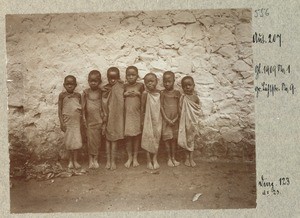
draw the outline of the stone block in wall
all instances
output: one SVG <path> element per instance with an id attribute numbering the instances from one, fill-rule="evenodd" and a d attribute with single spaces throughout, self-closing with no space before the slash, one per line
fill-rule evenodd
<path id="1" fill-rule="evenodd" d="M 150 65 L 151 69 L 155 71 L 157 70 L 160 71 L 167 71 L 169 68 L 168 64 L 164 61 L 160 59 L 152 61 L 151 60 Z"/>
<path id="2" fill-rule="evenodd" d="M 139 72 L 139 76 L 140 78 L 144 78 L 145 75 L 150 72 L 150 71 L 147 66 L 145 62 L 138 62 L 133 65 L 136 66 L 138 68 Z"/>
<path id="3" fill-rule="evenodd" d="M 222 55 L 213 54 L 212 56 L 211 54 L 211 57 L 209 61 L 211 63 L 212 67 L 213 67 L 218 70 L 218 71 L 223 73 L 226 70 L 231 66 L 231 63 L 229 61 L 222 57 Z"/>
<path id="4" fill-rule="evenodd" d="M 187 25 L 186 30 L 185 37 L 188 41 L 192 41 L 196 43 L 202 39 L 204 38 L 204 33 L 202 29 L 202 26 L 198 23 L 192 23 L 194 24 Z"/>
<path id="5" fill-rule="evenodd" d="M 176 13 L 172 18 L 173 25 L 174 24 L 184 23 L 185 24 L 192 23 L 196 22 L 196 19 L 192 12 L 187 11 L 183 11 L 178 13 Z"/>
<path id="6" fill-rule="evenodd" d="M 216 81 L 217 80 L 220 84 L 220 85 L 224 86 L 228 86 L 230 83 L 230 81 L 225 77 L 223 73 L 220 73 L 218 70 L 217 72 L 219 73 L 215 74 Z"/>
<path id="7" fill-rule="evenodd" d="M 206 116 L 210 115 L 213 109 L 214 104 L 213 103 L 213 99 L 211 98 L 201 97 L 200 99 L 201 105 L 201 109 L 203 113 L 204 116 Z"/>
<path id="8" fill-rule="evenodd" d="M 233 128 L 227 127 L 222 127 L 220 130 L 221 135 L 223 139 L 227 142 L 232 142 L 236 143 L 240 142 L 243 138 L 243 136 L 241 132 L 242 131 L 240 127 L 231 127 Z"/>
<path id="9" fill-rule="evenodd" d="M 219 25 L 216 26 L 211 28 L 210 33 L 210 40 L 211 44 L 216 45 L 234 44 L 236 43 L 235 37 L 233 33 L 227 28 L 223 27 Z"/>
<path id="10" fill-rule="evenodd" d="M 201 85 L 214 84 L 214 79 L 212 75 L 208 72 L 196 72 L 194 76 L 195 83 Z"/>
<path id="11" fill-rule="evenodd" d="M 239 11 L 239 17 L 240 21 L 248 23 L 249 22 L 250 24 L 252 17 L 252 13 L 251 9 L 244 9 L 246 10 Z"/>
<path id="12" fill-rule="evenodd" d="M 252 76 L 254 79 L 253 72 L 251 71 L 244 71 L 242 72 L 241 73 L 241 74 L 243 77 L 245 79 Z"/>
<path id="13" fill-rule="evenodd" d="M 241 72 L 246 71 L 251 71 L 251 67 L 242 60 L 239 60 L 235 62 L 232 69 L 235 71 Z"/>
<path id="14" fill-rule="evenodd" d="M 178 44 L 181 40 L 183 36 L 185 33 L 185 25 L 176 25 L 174 26 L 169 27 L 165 29 L 164 29 L 163 33 L 159 36 L 159 38 L 163 43 L 167 45 L 171 45 Z"/>
<path id="15" fill-rule="evenodd" d="M 235 29 L 236 33 L 236 38 L 238 42 L 252 42 L 252 27 L 251 23 L 240 23 L 240 24 L 236 26 L 236 31 Z"/>
<path id="16" fill-rule="evenodd" d="M 171 65 L 177 67 L 176 72 L 183 72 L 184 74 L 188 74 L 192 72 L 192 66 L 193 68 L 192 61 L 188 56 L 178 56 L 180 57 L 172 58 L 171 61 Z"/>
<path id="17" fill-rule="evenodd" d="M 216 102 L 223 100 L 227 98 L 226 96 L 226 92 L 225 94 L 222 90 L 215 89 L 217 90 L 213 90 L 210 92 L 210 96 L 213 101 Z"/>
<path id="18" fill-rule="evenodd" d="M 206 28 L 209 28 L 214 25 L 214 19 L 210 17 L 201 17 L 203 18 L 199 18 L 198 21 L 203 24 Z"/>
<path id="19" fill-rule="evenodd" d="M 222 101 L 218 104 L 219 112 L 222 113 L 228 114 L 231 113 L 235 113 L 239 110 L 239 106 L 238 108 L 237 103 L 235 99 L 226 99 Z"/>
<path id="20" fill-rule="evenodd" d="M 216 52 L 222 55 L 223 57 L 228 58 L 237 58 L 237 55 L 236 51 L 235 46 L 231 45 L 227 45 L 223 46 Z"/>
<path id="21" fill-rule="evenodd" d="M 172 21 L 170 16 L 168 15 L 159 15 L 155 18 L 154 18 L 152 23 L 151 24 L 158 27 L 167 27 L 172 25 Z"/>

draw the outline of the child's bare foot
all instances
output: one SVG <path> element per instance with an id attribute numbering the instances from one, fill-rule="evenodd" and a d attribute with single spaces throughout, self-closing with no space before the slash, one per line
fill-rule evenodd
<path id="1" fill-rule="evenodd" d="M 111 163 L 108 161 L 106 164 L 105 168 L 108 169 L 112 168 L 111 167 Z"/>
<path id="2" fill-rule="evenodd" d="M 89 162 L 89 169 L 93 169 L 94 167 L 93 161 L 90 159 Z"/>
<path id="3" fill-rule="evenodd" d="M 115 170 L 116 169 L 116 165 L 115 162 L 112 162 L 111 165 L 110 170 Z"/>
<path id="4" fill-rule="evenodd" d="M 74 167 L 73 162 L 70 161 L 68 165 L 69 170 L 70 169 L 73 169 Z"/>
<path id="5" fill-rule="evenodd" d="M 97 160 L 94 160 L 94 164 L 93 165 L 95 169 L 98 169 L 99 168 L 99 164 Z"/>
<path id="6" fill-rule="evenodd" d="M 187 166 L 191 166 L 191 164 L 189 160 L 190 159 L 186 159 L 185 164 Z"/>
<path id="7" fill-rule="evenodd" d="M 74 161 L 75 170 L 76 169 L 77 169 L 81 168 L 81 166 L 78 162 Z"/>
<path id="8" fill-rule="evenodd" d="M 176 161 L 174 157 L 172 160 L 172 161 L 174 165 L 175 166 L 179 166 L 180 164 L 180 162 Z"/>
<path id="9" fill-rule="evenodd" d="M 155 169 L 153 167 L 153 166 L 151 162 L 148 162 L 147 164 L 147 168 L 151 170 Z"/>
<path id="10" fill-rule="evenodd" d="M 167 163 L 168 166 L 170 167 L 174 167 L 174 165 L 171 159 L 169 159 Z"/>
<path id="11" fill-rule="evenodd" d="M 139 164 L 136 158 L 135 160 L 134 158 L 133 163 L 133 167 L 135 167 L 139 166 Z"/>
<path id="12" fill-rule="evenodd" d="M 132 162 L 132 158 L 131 160 L 130 157 L 124 165 L 126 168 L 129 168 Z"/>
<path id="13" fill-rule="evenodd" d="M 157 161 L 153 161 L 153 169 L 158 169 L 160 166 Z"/>
<path id="14" fill-rule="evenodd" d="M 196 164 L 192 158 L 190 161 L 190 165 L 193 167 L 197 166 L 196 165 Z"/>

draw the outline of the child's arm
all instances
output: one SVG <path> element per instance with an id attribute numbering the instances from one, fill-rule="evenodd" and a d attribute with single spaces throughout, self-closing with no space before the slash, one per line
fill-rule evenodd
<path id="1" fill-rule="evenodd" d="M 104 112 L 103 107 L 102 97 L 102 93 L 101 89 L 99 89 L 99 93 L 100 103 L 100 115 L 102 119 L 103 122 L 106 122 L 107 120 L 107 118 Z"/>
<path id="2" fill-rule="evenodd" d="M 181 95 L 179 91 L 177 89 L 176 91 L 176 96 L 177 102 L 178 112 L 175 118 L 172 120 L 174 124 L 179 118 L 180 116 L 180 99 Z"/>
<path id="3" fill-rule="evenodd" d="M 59 95 L 58 104 L 58 114 L 60 122 L 60 127 L 63 132 L 67 131 L 66 130 L 66 125 L 64 123 L 62 113 L 63 103 L 63 99 L 65 95 L 64 93 L 60 93 Z"/>
<path id="4" fill-rule="evenodd" d="M 144 124 L 145 110 L 147 97 L 147 93 L 145 92 L 143 92 L 141 98 L 141 124 L 142 128 Z"/>
<path id="5" fill-rule="evenodd" d="M 86 91 L 84 90 L 81 97 L 82 109 L 82 116 L 83 124 L 87 129 L 86 116 Z"/>
<path id="6" fill-rule="evenodd" d="M 183 102 L 184 95 L 181 95 L 178 106 L 179 106 L 178 110 L 179 112 L 179 116 L 180 118 L 181 114 Z"/>
<path id="7" fill-rule="evenodd" d="M 164 110 L 164 96 L 163 92 L 161 92 L 160 97 L 160 108 L 163 119 L 166 120 L 166 121 L 169 125 L 173 125 L 174 124 L 173 121 L 168 118 Z"/>

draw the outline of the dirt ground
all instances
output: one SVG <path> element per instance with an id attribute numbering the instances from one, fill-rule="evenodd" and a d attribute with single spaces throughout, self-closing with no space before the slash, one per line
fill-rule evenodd
<path id="1" fill-rule="evenodd" d="M 161 168 L 157 171 L 147 170 L 144 162 L 141 161 L 141 167 L 126 169 L 122 162 L 117 162 L 118 166 L 117 170 L 113 171 L 104 170 L 104 163 L 102 162 L 99 170 L 89 170 L 87 174 L 79 176 L 73 176 L 69 178 L 56 178 L 52 180 L 40 181 L 32 180 L 28 181 L 12 179 L 11 198 L 11 213 L 33 213 L 38 212 L 42 213 L 57 212 L 95 212 L 118 211 L 165 210 L 194 209 L 248 208 L 252 208 L 256 207 L 256 185 L 255 164 L 227 163 L 198 161 L 195 168 L 187 167 L 182 164 L 177 167 L 170 168 L 161 160 Z M 202 194 L 197 201 L 193 202 L 192 199 L 197 192 Z M 85 164 L 82 168 L 88 168 Z M 65 162 L 62 166 L 66 166 Z"/>

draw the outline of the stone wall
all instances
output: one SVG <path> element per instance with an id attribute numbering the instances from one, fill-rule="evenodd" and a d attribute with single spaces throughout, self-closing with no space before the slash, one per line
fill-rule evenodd
<path id="1" fill-rule="evenodd" d="M 63 155 L 62 131 L 60 131 L 57 113 L 57 102 L 59 93 L 63 90 L 63 78 L 70 73 L 78 78 L 78 93 L 88 87 L 87 80 L 88 72 L 93 69 L 99 69 L 106 84 L 106 69 L 111 66 L 117 66 L 121 71 L 123 80 L 126 67 L 132 65 L 138 67 L 141 78 L 150 71 L 158 75 L 161 89 L 162 73 L 166 70 L 176 71 L 176 88 L 180 90 L 180 79 L 186 75 L 192 75 L 196 82 L 196 89 L 201 101 L 204 115 L 202 137 L 198 140 L 197 157 L 210 160 L 251 161 L 255 160 L 254 101 L 251 37 L 251 10 L 231 10 L 168 11 L 85 14 L 12 15 L 7 15 L 6 19 L 7 39 L 7 60 L 9 112 L 9 135 L 11 160 L 19 160 L 23 154 L 24 159 L 40 159 L 57 158 Z"/>

